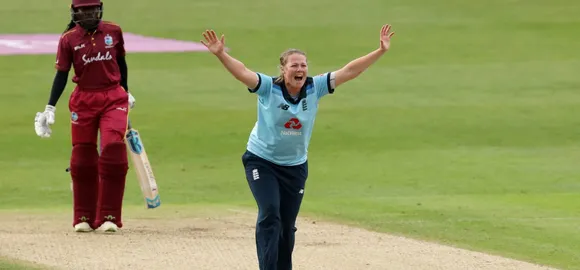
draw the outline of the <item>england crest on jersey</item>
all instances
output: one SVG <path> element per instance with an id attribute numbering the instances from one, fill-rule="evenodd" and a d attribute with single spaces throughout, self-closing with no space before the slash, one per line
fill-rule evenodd
<path id="1" fill-rule="evenodd" d="M 105 45 L 110 46 L 113 44 L 113 38 L 108 34 L 107 34 L 104 39 L 105 43 Z"/>

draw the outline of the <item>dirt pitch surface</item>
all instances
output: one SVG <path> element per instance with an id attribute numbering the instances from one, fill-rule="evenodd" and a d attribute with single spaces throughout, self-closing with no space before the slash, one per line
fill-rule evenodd
<path id="1" fill-rule="evenodd" d="M 51 269 L 116 269 L 159 269 L 166 270 L 179 269 L 212 270 L 257 269 L 254 236 L 255 213 L 247 210 L 229 210 L 217 212 L 189 211 L 166 208 L 162 210 L 126 210 L 125 227 L 115 234 L 97 233 L 74 233 L 70 224 L 70 213 L 46 214 L 0 213 L 0 256 L 47 266 Z M 421 269 L 462 269 L 523 269 L 527 270 L 542 269 L 554 269 L 503 258 L 364 230 L 305 218 L 299 218 L 293 268 L 299 270 L 322 269 L 328 270 Z"/>

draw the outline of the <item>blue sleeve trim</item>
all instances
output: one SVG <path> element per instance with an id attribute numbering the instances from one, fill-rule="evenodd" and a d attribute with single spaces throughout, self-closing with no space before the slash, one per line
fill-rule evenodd
<path id="1" fill-rule="evenodd" d="M 256 93 L 260 88 L 262 81 L 262 79 L 260 75 L 259 74 L 255 74 L 257 75 L 259 80 L 257 86 L 253 89 L 248 88 L 248 91 L 251 93 Z"/>
<path id="2" fill-rule="evenodd" d="M 335 89 L 334 90 L 331 86 L 331 75 L 330 71 L 327 75 L 327 85 L 328 91 L 331 95 L 333 93 Z"/>

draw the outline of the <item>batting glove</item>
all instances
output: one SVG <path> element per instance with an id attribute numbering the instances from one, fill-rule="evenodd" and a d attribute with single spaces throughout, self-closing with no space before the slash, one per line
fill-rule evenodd
<path id="1" fill-rule="evenodd" d="M 129 105 L 131 109 L 134 107 L 135 103 L 135 99 L 131 93 L 128 93 L 129 97 Z"/>
<path id="2" fill-rule="evenodd" d="M 55 107 L 47 104 L 44 112 L 37 112 L 35 118 L 35 130 L 38 136 L 42 138 L 48 138 L 50 137 L 52 132 L 50 126 L 50 125 L 54 124 L 55 120 L 55 113 L 56 109 Z"/>

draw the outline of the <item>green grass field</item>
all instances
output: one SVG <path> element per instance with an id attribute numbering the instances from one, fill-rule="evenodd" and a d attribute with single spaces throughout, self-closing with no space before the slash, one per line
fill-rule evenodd
<path id="1" fill-rule="evenodd" d="M 4 258 L 0 256 L 0 269 L 7 270 L 35 270 L 46 269 L 46 268 L 26 262 L 16 260 L 7 258 Z"/>
<path id="2" fill-rule="evenodd" d="M 439 242 L 566 269 L 580 269 L 580 117 L 580 39 L 576 33 L 580 27 L 580 2 L 572 0 L 484 1 L 368 0 L 339 3 L 331 0 L 282 2 L 217 0 L 207 1 L 172 0 L 152 3 L 134 0 L 105 1 L 105 18 L 119 23 L 126 32 L 195 41 L 201 40 L 201 32 L 209 27 L 224 34 L 232 55 L 254 70 L 276 75 L 279 53 L 292 46 L 308 52 L 311 75 L 339 68 L 352 59 L 377 48 L 380 25 L 390 22 L 395 32 L 391 51 L 363 75 L 323 99 L 310 147 L 310 172 L 302 214 L 317 216 L 380 231 Z M 166 54 L 129 54 L 129 85 L 138 102 L 130 117 L 141 132 L 159 182 L 163 205 L 219 204 L 254 207 L 254 203 L 244 178 L 241 157 L 256 116 L 255 98 L 208 53 Z M 68 96 L 74 86 L 70 82 L 57 107 L 57 117 L 51 140 L 41 140 L 33 131 L 34 114 L 46 105 L 54 72 L 54 55 L 1 57 L 0 78 L 3 83 L 0 111 L 0 171 L 0 209 L 64 208 L 70 205 L 69 177 L 64 171 L 70 155 Z M 68 21 L 67 0 L 19 0 L 0 5 L 0 33 L 62 33 Z M 129 174 L 125 204 L 143 205 L 133 171 Z"/>

